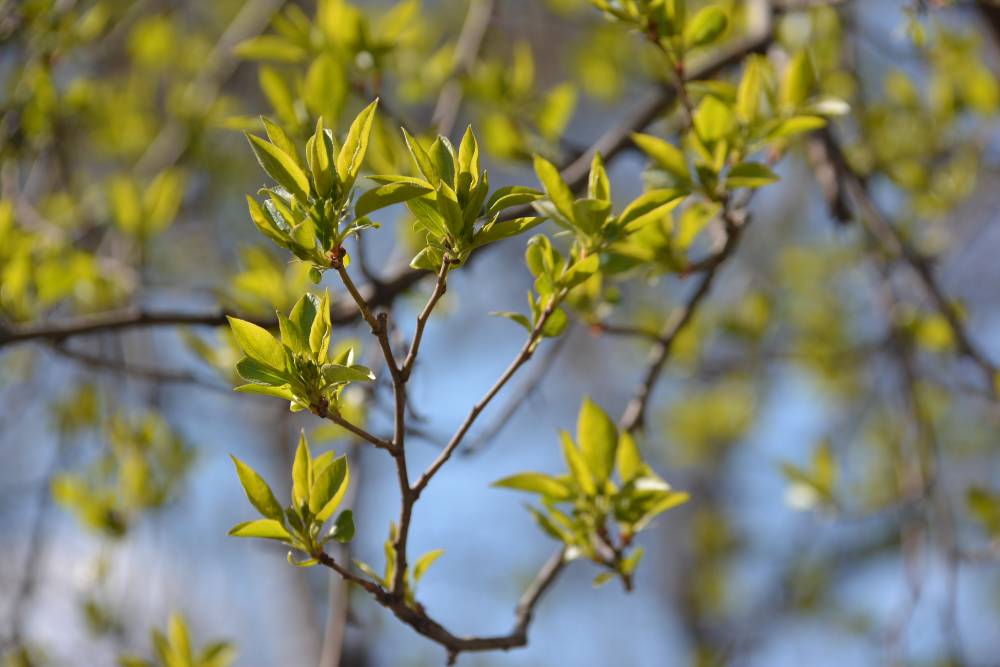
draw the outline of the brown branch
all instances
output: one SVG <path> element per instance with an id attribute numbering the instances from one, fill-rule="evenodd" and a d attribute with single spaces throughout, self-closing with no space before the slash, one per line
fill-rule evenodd
<path id="1" fill-rule="evenodd" d="M 920 252 L 881 211 L 870 194 L 867 183 L 848 163 L 837 139 L 831 130 L 825 129 L 815 133 L 813 160 L 821 165 L 828 165 L 836 176 L 841 190 L 854 205 L 856 213 L 855 217 L 866 234 L 886 251 L 906 264 L 916 276 L 935 308 L 948 324 L 954 336 L 959 353 L 978 367 L 985 377 L 988 389 L 996 399 L 994 384 L 997 368 L 980 349 L 965 327 L 958 311 L 937 281 L 931 259 Z"/>
<path id="2" fill-rule="evenodd" d="M 632 398 L 626 407 L 620 423 L 623 429 L 630 432 L 643 429 L 649 401 L 654 387 L 669 357 L 673 344 L 678 336 L 690 322 L 701 304 L 710 291 L 719 268 L 732 255 L 738 244 L 747 221 L 743 207 L 739 207 L 738 212 L 724 210 L 723 215 L 727 231 L 726 240 L 722 248 L 718 251 L 717 258 L 702 276 L 696 287 L 683 306 L 672 313 L 665 323 L 656 343 L 650 352 L 643 379 L 636 388 Z"/>
<path id="3" fill-rule="evenodd" d="M 404 381 L 408 381 L 417 356 L 426 324 L 434 308 L 447 289 L 447 277 L 451 261 L 446 255 L 442 260 L 442 264 L 438 274 L 435 287 L 425 306 L 417 318 L 415 331 L 411 345 L 402 365 L 401 372 Z"/>
<path id="4" fill-rule="evenodd" d="M 404 599 L 369 580 L 354 574 L 323 552 L 317 556 L 320 563 L 336 572 L 346 580 L 358 585 L 368 592 L 379 604 L 393 612 L 395 616 L 420 634 L 443 646 L 448 652 L 448 664 L 453 664 L 459 653 L 509 649 L 525 646 L 528 640 L 527 633 L 536 607 L 544 594 L 554 582 L 566 564 L 564 550 L 560 549 L 544 564 L 523 594 L 515 610 L 515 623 L 513 629 L 505 635 L 475 637 L 457 636 L 428 615 L 421 605 L 409 606 Z"/>
<path id="5" fill-rule="evenodd" d="M 463 87 L 459 77 L 467 73 L 473 67 L 491 21 L 495 0 L 470 0 L 469 8 L 464 23 L 457 41 L 451 76 L 442 88 L 432 115 L 432 121 L 438 134 L 448 136 L 454 128 L 463 95 Z"/>
<path id="6" fill-rule="evenodd" d="M 566 331 L 555 340 L 542 358 L 533 365 L 533 371 L 530 375 L 525 377 L 514 392 L 514 396 L 482 431 L 463 448 L 462 455 L 468 456 L 478 452 L 497 436 L 521 407 L 539 388 L 543 379 L 554 366 L 559 355 L 566 345 L 570 337 L 570 331 Z"/>
<path id="7" fill-rule="evenodd" d="M 531 358 L 542 335 L 542 330 L 565 296 L 568 290 L 563 289 L 553 297 L 542 313 L 526 341 L 515 358 L 496 382 L 479 401 L 471 409 L 464 421 L 438 456 L 425 471 L 411 489 L 415 501 L 429 482 L 438 471 L 449 459 L 484 409 L 522 366 Z"/>
<path id="8" fill-rule="evenodd" d="M 164 369 L 133 365 L 86 352 L 70 348 L 64 344 L 52 343 L 50 349 L 55 353 L 64 358 L 81 364 L 94 371 L 104 372 L 131 377 L 150 382 L 172 384 L 190 384 L 210 390 L 220 392 L 231 393 L 231 388 L 209 382 L 191 373 L 171 371 Z"/>
<path id="9" fill-rule="evenodd" d="M 343 418 L 341 414 L 335 411 L 320 411 L 319 416 L 325 418 L 348 431 L 360 439 L 373 445 L 377 448 L 384 449 L 391 453 L 395 451 L 394 445 L 392 441 L 374 435 L 362 428 Z"/>

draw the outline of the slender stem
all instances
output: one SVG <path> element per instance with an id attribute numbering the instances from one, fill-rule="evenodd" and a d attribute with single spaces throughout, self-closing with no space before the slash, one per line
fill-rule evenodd
<path id="1" fill-rule="evenodd" d="M 402 365 L 401 372 L 404 381 L 408 381 L 419 350 L 426 324 L 437 303 L 447 290 L 447 279 L 450 263 L 449 257 L 443 257 L 441 268 L 438 273 L 434 290 L 423 309 L 417 318 L 414 336 L 407 355 Z"/>
<path id="2" fill-rule="evenodd" d="M 466 418 L 442 451 L 421 476 L 412 488 L 414 499 L 418 498 L 431 479 L 449 459 L 482 411 L 516 373 L 531 357 L 542 334 L 542 330 L 569 290 L 563 289 L 554 296 L 540 316 L 533 330 L 515 358 L 496 382 L 487 392 L 482 399 L 473 406 Z"/>
<path id="3" fill-rule="evenodd" d="M 320 416 L 325 416 L 325 418 L 348 431 L 356 436 L 360 439 L 369 443 L 380 449 L 384 449 L 390 452 L 394 452 L 394 446 L 392 442 L 384 438 L 381 438 L 352 423 L 341 416 L 339 412 L 331 411 Z"/>
<path id="4" fill-rule="evenodd" d="M 408 605 L 404 598 L 367 579 L 354 574 L 325 553 L 321 553 L 316 556 L 319 562 L 337 573 L 346 580 L 358 585 L 366 591 L 382 606 L 393 612 L 395 616 L 419 633 L 441 645 L 448 651 L 448 664 L 453 664 L 459 653 L 498 650 L 505 650 L 526 645 L 528 640 L 527 633 L 536 608 L 546 591 L 550 588 L 566 565 L 564 549 L 560 549 L 542 566 L 521 597 L 515 610 L 515 623 L 513 629 L 505 635 L 485 636 L 457 636 L 428 615 L 420 604 Z"/>

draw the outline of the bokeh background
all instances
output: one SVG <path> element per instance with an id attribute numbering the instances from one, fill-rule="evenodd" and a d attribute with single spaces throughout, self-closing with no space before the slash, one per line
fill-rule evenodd
<path id="1" fill-rule="evenodd" d="M 508 653 L 460 656 L 459 665 L 1000 665 L 1000 574 L 995 546 L 1000 521 L 997 407 L 977 367 L 959 356 L 954 336 L 905 266 L 889 269 L 898 304 L 885 307 L 885 282 L 855 225 L 835 222 L 803 150 L 796 148 L 777 167 L 782 180 L 756 197 L 745 244 L 720 276 L 711 300 L 679 341 L 657 392 L 641 447 L 659 473 L 693 500 L 663 516 L 640 541 L 647 552 L 630 595 L 615 584 L 593 590 L 590 565 L 573 565 L 540 605 L 527 648 Z M 0 226 L 0 319 L 4 331 L 128 308 L 212 314 L 221 306 L 259 315 L 286 308 L 308 287 L 304 274 L 255 233 L 243 197 L 265 183 L 241 133 L 262 113 L 304 132 L 319 112 L 345 122 L 377 91 L 393 115 L 379 127 L 373 172 L 393 163 L 394 119 L 429 128 L 440 89 L 457 81 L 463 93 L 452 136 L 472 122 L 484 143 L 493 184 L 535 183 L 523 157 L 538 150 L 564 163 L 617 123 L 664 76 L 637 36 L 606 21 L 586 1 L 491 1 L 476 60 L 453 77 L 454 44 L 470 10 L 466 2 L 355 2 L 356 16 L 340 2 L 244 2 L 8 0 L 0 4 L 0 177 L 13 223 Z M 394 468 L 382 453 L 358 447 L 274 400 L 231 393 L 233 350 L 221 330 L 198 326 L 125 329 L 77 338 L 4 342 L 0 355 L 0 648 L 15 665 L 110 665 L 123 652 L 149 653 L 149 630 L 181 611 L 198 639 L 228 638 L 239 650 L 238 666 L 318 665 L 329 625 L 346 622 L 342 666 L 441 665 L 445 654 L 360 594 L 349 594 L 322 569 L 293 569 L 280 548 L 226 537 L 229 526 L 252 517 L 228 455 L 249 461 L 283 494 L 297 432 L 304 427 L 318 447 L 350 451 L 358 532 L 350 555 L 380 567 L 387 526 L 399 507 Z M 781 16 L 770 56 L 801 45 L 813 49 L 824 88 L 851 101 L 853 113 L 841 123 L 851 158 L 866 171 L 875 200 L 934 261 L 938 285 L 961 304 L 965 325 L 988 358 L 1000 359 L 1000 229 L 994 224 L 998 204 L 996 13 L 988 4 L 859 0 L 795 10 Z M 642 371 L 649 341 L 613 336 L 579 316 L 561 340 L 549 341 L 473 430 L 474 448 L 445 467 L 416 508 L 410 551 L 446 550 L 418 589 L 426 609 L 458 633 L 503 632 L 509 627 L 518 595 L 553 548 L 513 494 L 488 485 L 518 470 L 561 471 L 556 430 L 572 428 L 584 395 L 620 415 Z M 519 349 L 525 332 L 489 311 L 522 310 L 531 279 L 522 262 L 523 240 L 516 238 L 457 272 L 429 329 L 411 392 L 419 430 L 409 446 L 412 469 L 422 470 Z M 916 437 L 888 324 L 906 331 L 919 367 L 915 393 L 934 430 L 938 487 L 923 505 L 904 496 Z M 654 328 L 691 286 L 672 271 L 655 271 L 625 284 L 608 320 Z M 372 273 L 386 275 L 412 255 L 405 208 L 387 210 L 362 250 Z M 642 192 L 644 156 L 627 151 L 609 166 L 616 202 Z M 130 474 L 163 493 L 131 502 L 80 496 L 80 488 L 117 488 Z M 129 471 L 123 461 L 134 442 L 157 442 L 162 470 Z M 394 303 L 393 317 L 406 336 L 430 286 L 424 283 Z M 364 410 L 371 431 L 390 429 L 389 387 L 380 383 Z M 297 30 L 303 20 L 323 37 L 308 49 L 251 38 Z M 129 214 L 129 187 L 142 191 L 158 178 L 165 204 Z M 754 3 L 727 2 L 733 41 L 752 28 Z M 362 356 L 380 371 L 364 327 L 338 328 L 337 339 L 359 339 Z M 821 449 L 837 462 L 828 488 L 812 474 Z M 523 393 L 528 397 L 512 416 L 504 406 Z M 652 130 L 671 132 L 668 113 Z M 711 229 L 694 246 L 711 247 Z M 370 23 L 362 40 L 357 15 Z"/>

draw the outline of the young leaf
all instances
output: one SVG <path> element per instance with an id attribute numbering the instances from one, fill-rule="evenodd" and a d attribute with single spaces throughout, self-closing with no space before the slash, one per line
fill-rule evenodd
<path id="1" fill-rule="evenodd" d="M 619 437 L 617 453 L 617 466 L 619 474 L 623 482 L 628 483 L 639 477 L 647 472 L 647 467 L 642 459 L 636 443 L 632 435 L 627 431 L 622 431 Z"/>
<path id="2" fill-rule="evenodd" d="M 376 108 L 378 104 L 378 98 L 361 111 L 352 123 L 339 154 L 337 158 L 336 170 L 340 180 L 346 190 L 353 184 L 360 169 L 366 154 L 371 132 Z"/>
<path id="3" fill-rule="evenodd" d="M 731 188 L 759 188 L 775 182 L 780 178 L 766 165 L 761 163 L 746 162 L 735 165 L 731 168 L 726 179 L 727 186 Z"/>
<path id="4" fill-rule="evenodd" d="M 581 454 L 572 441 L 570 436 L 566 431 L 560 432 L 562 452 L 572 477 L 576 484 L 585 495 L 594 495 L 597 489 L 591 472 L 586 462 Z"/>
<path id="5" fill-rule="evenodd" d="M 318 196 L 326 196 L 332 188 L 336 179 L 336 175 L 332 160 L 333 147 L 332 141 L 325 130 L 322 115 L 317 120 L 316 129 L 307 146 L 307 157 Z"/>
<path id="6" fill-rule="evenodd" d="M 500 479 L 491 485 L 495 487 L 512 489 L 532 493 L 537 493 L 557 501 L 568 500 L 572 498 L 572 489 L 559 479 L 539 473 L 528 472 L 517 474 Z"/>
<path id="7" fill-rule="evenodd" d="M 329 537 L 343 544 L 350 542 L 354 537 L 356 530 L 352 510 L 346 509 L 339 514 L 328 534 Z"/>
<path id="8" fill-rule="evenodd" d="M 292 477 L 293 482 L 291 495 L 293 506 L 297 508 L 308 502 L 311 488 L 311 471 L 312 459 L 304 429 L 300 433 L 299 443 L 293 460 Z"/>
<path id="9" fill-rule="evenodd" d="M 663 169 L 681 184 L 690 184 L 690 175 L 688 165 L 684 154 L 681 150 L 664 140 L 648 134 L 632 133 L 632 138 L 636 145 L 653 160 L 656 165 Z"/>
<path id="10" fill-rule="evenodd" d="M 435 166 L 429 155 L 415 138 L 404 128 L 402 128 L 405 142 L 410 153 L 420 172 L 428 182 L 433 184 L 439 181 L 440 177 Z"/>
<path id="11" fill-rule="evenodd" d="M 345 494 L 349 483 L 349 470 L 346 456 L 342 455 L 331 462 L 316 474 L 310 494 L 309 507 L 319 521 L 325 521 L 331 517 Z"/>
<path id="12" fill-rule="evenodd" d="M 283 511 L 270 488 L 260 475 L 249 466 L 237 458 L 230 455 L 236 467 L 239 478 L 249 501 L 263 516 L 280 522 L 284 515 Z"/>
<path id="13" fill-rule="evenodd" d="M 420 580 L 432 564 L 444 553 L 444 549 L 436 549 L 424 554 L 416 560 L 413 566 L 413 580 L 415 584 Z"/>
<path id="14" fill-rule="evenodd" d="M 534 158 L 534 168 L 537 176 L 545 191 L 548 198 L 566 221 L 572 223 L 574 219 L 573 194 L 562 178 L 557 168 L 547 160 L 537 155 Z"/>
<path id="15" fill-rule="evenodd" d="M 259 519 L 253 521 L 245 522 L 235 525 L 228 533 L 230 536 L 272 539 L 283 541 L 291 541 L 291 535 L 279 521 L 272 519 Z"/>
<path id="16" fill-rule="evenodd" d="M 401 203 L 433 191 L 430 185 L 426 183 L 394 182 L 367 191 L 360 196 L 355 205 L 355 216 L 359 218 L 377 210 L 394 204 Z"/>
<path id="17" fill-rule="evenodd" d="M 284 349 L 281 343 L 266 330 L 259 326 L 230 316 L 228 320 L 234 336 L 238 345 L 248 357 L 274 370 L 281 371 L 285 370 L 285 360 Z"/>
<path id="18" fill-rule="evenodd" d="M 459 149 L 459 170 L 463 172 L 472 174 L 474 184 L 479 175 L 479 149 L 477 141 L 470 125 L 464 134 Z"/>
<path id="19" fill-rule="evenodd" d="M 687 49 L 706 45 L 716 40 L 726 29 L 728 25 L 728 19 L 726 13 L 716 5 L 708 5 L 695 14 L 684 28 L 684 42 Z"/>
<path id="20" fill-rule="evenodd" d="M 609 479 L 614 468 L 615 458 L 618 442 L 617 428 L 609 416 L 588 397 L 584 401 L 578 417 L 577 438 L 581 452 L 593 476 L 598 488 L 602 488 L 605 481 Z"/>
<path id="21" fill-rule="evenodd" d="M 293 157 L 287 154 L 276 146 L 250 133 L 246 133 L 247 138 L 262 168 L 279 184 L 285 188 L 301 202 L 308 202 L 309 182 L 305 173 L 298 165 Z"/>
<path id="22" fill-rule="evenodd" d="M 814 83 L 815 77 L 810 59 L 806 50 L 800 50 L 790 61 L 783 75 L 780 87 L 779 98 L 781 107 L 787 110 L 793 110 L 799 107 L 808 99 Z"/>

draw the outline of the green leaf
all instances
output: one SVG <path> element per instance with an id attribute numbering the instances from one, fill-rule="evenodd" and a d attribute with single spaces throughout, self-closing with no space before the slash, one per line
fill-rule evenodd
<path id="1" fill-rule="evenodd" d="M 259 384 L 248 384 L 235 387 L 234 391 L 242 393 L 252 393 L 280 398 L 294 402 L 295 398 L 288 384 L 280 386 L 271 386 Z"/>
<path id="2" fill-rule="evenodd" d="M 346 509 L 339 514 L 327 536 L 344 545 L 352 540 L 356 531 L 354 519 L 352 510 Z"/>
<path id="3" fill-rule="evenodd" d="M 472 174 L 473 179 L 471 183 L 475 183 L 479 175 L 479 146 L 470 124 L 464 134 L 459 147 L 459 160 L 458 160 L 460 172 Z"/>
<path id="4" fill-rule="evenodd" d="M 269 142 L 290 157 L 299 165 L 297 150 L 295 145 L 284 130 L 278 125 L 265 117 L 261 116 L 261 120 L 265 128 Z"/>
<path id="5" fill-rule="evenodd" d="M 250 133 L 245 134 L 262 168 L 279 184 L 285 188 L 303 204 L 308 201 L 309 181 L 304 171 L 300 168 L 295 159 L 276 146 Z"/>
<path id="6" fill-rule="evenodd" d="M 334 125 L 339 116 L 349 92 L 349 85 L 344 67 L 331 53 L 321 53 L 312 61 L 306 73 L 302 89 L 302 100 L 305 104 L 307 109 L 315 116 L 328 118 Z"/>
<path id="7" fill-rule="evenodd" d="M 413 579 L 414 583 L 419 582 L 431 565 L 444 553 L 444 549 L 436 549 L 424 554 L 416 560 L 413 566 Z"/>
<path id="8" fill-rule="evenodd" d="M 664 170 L 674 178 L 678 184 L 686 185 L 691 182 L 688 165 L 684 154 L 681 150 L 661 138 L 646 134 L 632 133 L 632 138 L 636 145 L 653 160 L 655 164 Z"/>
<path id="9" fill-rule="evenodd" d="M 263 364 L 248 357 L 243 357 L 236 365 L 237 374 L 242 378 L 252 383 L 273 386 L 281 386 L 288 383 L 288 378 L 284 373 L 278 372 Z"/>
<path id="10" fill-rule="evenodd" d="M 618 218 L 618 222 L 626 232 L 632 231 L 640 228 L 651 221 L 661 219 L 682 202 L 687 193 L 683 190 L 673 189 L 656 189 L 643 194 L 628 205 Z"/>
<path id="11" fill-rule="evenodd" d="M 288 235 L 274 223 L 271 217 L 265 214 L 264 210 L 260 206 L 253 198 L 248 195 L 246 197 L 251 218 L 255 226 L 266 236 L 282 246 L 286 245 L 288 241 Z"/>
<path id="12" fill-rule="evenodd" d="M 752 162 L 744 162 L 731 167 L 726 179 L 727 188 L 759 188 L 775 182 L 780 179 L 766 164 Z"/>
<path id="13" fill-rule="evenodd" d="M 288 542 L 292 539 L 291 535 L 279 521 L 272 519 L 259 519 L 252 521 L 244 522 L 236 525 L 227 533 L 231 536 L 271 539 Z"/>
<path id="14" fill-rule="evenodd" d="M 517 474 L 503 478 L 493 483 L 492 486 L 540 494 L 557 501 L 568 500 L 573 497 L 572 489 L 559 479 L 541 473 L 527 472 Z"/>
<path id="15" fill-rule="evenodd" d="M 732 109 L 726 104 L 713 96 L 706 96 L 695 110 L 693 119 L 696 132 L 703 141 L 712 142 L 724 138 L 730 134 L 735 127 L 735 119 Z"/>
<path id="16" fill-rule="evenodd" d="M 354 182 L 364 160 L 367 150 L 373 124 L 375 111 L 378 104 L 378 98 L 361 111 L 353 122 L 344 141 L 337 159 L 336 168 L 339 178 L 345 189 L 349 188 Z"/>
<path id="17" fill-rule="evenodd" d="M 534 168 L 539 181 L 544 189 L 548 198 L 565 220 L 569 223 L 574 222 L 574 198 L 572 192 L 564 181 L 555 165 L 537 154 L 534 158 Z"/>
<path id="18" fill-rule="evenodd" d="M 321 299 L 313 294 L 306 293 L 295 304 L 289 314 L 289 320 L 294 323 L 299 330 L 304 335 L 311 332 L 314 320 L 318 311 L 321 306 Z"/>
<path id="19" fill-rule="evenodd" d="M 647 473 L 648 469 L 642 458 L 637 445 L 632 435 L 627 431 L 622 431 L 619 437 L 617 452 L 617 466 L 619 474 L 623 482 L 628 483 Z"/>
<path id="20" fill-rule="evenodd" d="M 510 311 L 493 311 L 489 314 L 493 316 L 503 317 L 515 322 L 523 327 L 529 332 L 533 330 L 533 326 L 531 320 L 523 314 Z"/>
<path id="21" fill-rule="evenodd" d="M 340 503 L 346 492 L 349 482 L 349 470 L 346 456 L 342 455 L 332 461 L 323 468 L 317 471 L 310 493 L 309 502 L 309 509 L 316 516 L 317 520 L 323 522 L 330 518 Z"/>
<path id="22" fill-rule="evenodd" d="M 394 182 L 369 190 L 360 196 L 355 205 L 355 216 L 360 218 L 370 213 L 394 204 L 401 203 L 433 191 L 432 187 L 426 183 Z"/>
<path id="23" fill-rule="evenodd" d="M 301 47 L 281 37 L 273 35 L 260 35 L 243 41 L 235 46 L 234 51 L 241 58 L 253 60 L 263 60 L 287 63 L 295 63 L 300 62 L 306 58 L 306 51 Z"/>
<path id="24" fill-rule="evenodd" d="M 412 157 L 420 172 L 429 183 L 435 184 L 441 179 L 434 164 L 430 157 L 418 141 L 404 128 L 402 128 L 405 142 Z"/>
<path id="25" fill-rule="evenodd" d="M 785 71 L 780 85 L 779 96 L 780 105 L 783 109 L 790 110 L 798 109 L 808 99 L 815 81 L 814 71 L 807 51 L 801 49 L 790 61 Z"/>
<path id="26" fill-rule="evenodd" d="M 497 241 L 515 236 L 534 228 L 543 222 L 545 218 L 537 217 L 524 217 L 508 220 L 495 220 L 484 225 L 475 235 L 473 241 L 474 247 L 480 247 Z"/>
<path id="27" fill-rule="evenodd" d="M 323 117 L 321 115 L 317 120 L 316 129 L 307 146 L 307 156 L 317 194 L 322 197 L 327 195 L 333 188 L 336 178 L 336 174 L 332 163 L 333 157 L 333 147 L 332 140 L 324 127 Z"/>
<path id="28" fill-rule="evenodd" d="M 531 203 L 543 197 L 543 193 L 535 189 L 523 186 L 507 186 L 498 189 L 491 196 L 486 204 L 487 211 L 486 213 L 487 217 L 491 218 L 505 209 Z"/>
<path id="29" fill-rule="evenodd" d="M 684 42 L 687 49 L 706 45 L 715 41 L 726 29 L 728 25 L 728 19 L 726 13 L 716 5 L 710 5 L 703 8 L 694 15 L 684 28 Z"/>
<path id="30" fill-rule="evenodd" d="M 270 488 L 261 476 L 249 466 L 237 458 L 230 455 L 236 467 L 239 478 L 249 501 L 263 516 L 280 522 L 284 516 L 283 511 Z"/>
<path id="31" fill-rule="evenodd" d="M 344 383 L 356 381 L 371 381 L 375 379 L 373 372 L 369 368 L 359 365 L 348 366 L 336 364 L 328 364 L 323 367 L 322 371 L 324 379 L 330 384 Z"/>
<path id="32" fill-rule="evenodd" d="M 604 164 L 600 152 L 595 152 L 591 165 L 588 183 L 588 198 L 607 202 L 611 202 L 611 189 L 610 184 Z"/>
<path id="33" fill-rule="evenodd" d="M 309 344 L 314 356 L 318 361 L 323 362 L 327 359 L 332 328 L 329 299 L 329 293 L 325 292 L 316 307 L 316 316 L 313 320 L 309 332 Z"/>
<path id="34" fill-rule="evenodd" d="M 617 576 L 615 572 L 610 571 L 606 571 L 597 575 L 594 579 L 592 583 L 593 588 L 597 589 L 605 585 L 611 581 Z"/>
<path id="35" fill-rule="evenodd" d="M 228 320 L 237 344 L 248 357 L 270 368 L 280 372 L 285 369 L 285 357 L 283 345 L 265 329 L 253 323 L 228 316 Z"/>
<path id="36" fill-rule="evenodd" d="M 784 138 L 816 130 L 825 126 L 827 121 L 823 117 L 808 115 L 796 116 L 781 121 L 776 124 L 767 135 L 769 139 Z"/>
<path id="37" fill-rule="evenodd" d="M 175 613 L 168 618 L 167 634 L 172 651 L 182 664 L 191 664 L 193 661 L 193 657 L 188 629 L 184 620 L 179 614 Z"/>
<path id="38" fill-rule="evenodd" d="M 562 452 L 570 473 L 578 488 L 586 495 L 591 496 L 595 494 L 597 489 L 591 472 L 584 458 L 574 444 L 569 433 L 561 430 L 560 435 Z"/>
<path id="39" fill-rule="evenodd" d="M 436 171 L 439 175 L 440 181 L 454 189 L 457 185 L 456 176 L 456 161 L 454 148 L 447 138 L 439 135 L 432 144 L 429 151 L 430 158 L 434 163 Z"/>
<path id="40" fill-rule="evenodd" d="M 293 482 L 291 495 L 293 506 L 299 508 L 308 502 L 310 496 L 312 475 L 311 471 L 312 459 L 304 429 L 302 430 L 294 458 L 292 470 L 292 478 Z"/>
<path id="41" fill-rule="evenodd" d="M 288 317 L 279 312 L 276 314 L 278 319 L 280 336 L 282 343 L 291 350 L 291 353 L 298 354 L 311 355 L 307 337 L 300 331 L 297 325 L 292 322 Z"/>
<path id="42" fill-rule="evenodd" d="M 604 484 L 610 477 L 614 468 L 618 439 L 617 428 L 607 413 L 587 397 L 584 401 L 579 414 L 577 428 L 577 440 L 582 454 L 592 474 L 598 488 L 602 488 Z"/>
<path id="43" fill-rule="evenodd" d="M 764 69 L 766 65 L 766 60 L 759 56 L 750 56 L 747 60 L 744 72 L 738 90 L 735 110 L 738 118 L 746 124 L 753 124 L 760 116 L 760 111 L 764 80 Z"/>

